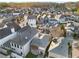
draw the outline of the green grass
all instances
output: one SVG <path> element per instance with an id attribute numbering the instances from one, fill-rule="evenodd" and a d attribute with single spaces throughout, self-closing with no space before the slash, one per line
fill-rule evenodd
<path id="1" fill-rule="evenodd" d="M 35 55 L 30 52 L 26 55 L 25 59 L 26 58 L 36 58 L 38 56 L 36 55 Z"/>

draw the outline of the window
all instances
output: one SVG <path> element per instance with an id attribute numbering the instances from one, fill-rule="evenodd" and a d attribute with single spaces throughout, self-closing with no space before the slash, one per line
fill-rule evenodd
<path id="1" fill-rule="evenodd" d="M 17 48 L 19 48 L 19 45 L 17 45 Z"/>
<path id="2" fill-rule="evenodd" d="M 20 47 L 21 49 L 23 48 L 21 47 Z"/>
<path id="3" fill-rule="evenodd" d="M 22 51 L 21 54 L 22 56 Z"/>
<path id="4" fill-rule="evenodd" d="M 13 47 L 13 42 L 12 45 Z"/>
<path id="5" fill-rule="evenodd" d="M 16 48 L 16 43 L 15 46 Z"/>
<path id="6" fill-rule="evenodd" d="M 31 26 L 33 25 L 32 23 Z"/>

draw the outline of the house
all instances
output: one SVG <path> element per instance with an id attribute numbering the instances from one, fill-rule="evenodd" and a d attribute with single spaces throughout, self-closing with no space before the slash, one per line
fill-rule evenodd
<path id="1" fill-rule="evenodd" d="M 0 46 L 4 44 L 6 42 L 12 38 L 16 35 L 16 30 L 17 32 L 20 28 L 21 29 L 18 25 L 13 22 L 14 23 L 7 23 L 6 25 L 6 22 L 4 26 L 1 30 L 0 28 Z"/>
<path id="2" fill-rule="evenodd" d="M 69 22 L 71 23 L 67 23 L 65 27 L 67 35 L 68 36 L 72 35 L 74 33 L 75 29 L 73 22 Z"/>
<path id="3" fill-rule="evenodd" d="M 59 24 L 59 22 L 55 19 L 50 18 L 48 21 L 49 26 L 54 26 Z"/>
<path id="4" fill-rule="evenodd" d="M 33 28 L 29 27 L 31 26 L 27 26 L 23 28 L 22 28 L 16 32 L 16 36 L 12 38 L 12 39 L 7 41 L 7 42 L 3 44 L 3 47 L 7 48 L 5 47 L 9 48 L 13 51 L 11 56 L 14 57 L 18 57 L 19 56 L 25 57 L 27 55 L 30 50 L 30 45 L 33 38 L 37 33 L 37 30 Z M 14 56 L 12 56 L 12 55 L 13 55 Z"/>
<path id="5" fill-rule="evenodd" d="M 59 22 L 62 23 L 68 23 L 66 22 L 70 21 L 71 15 L 61 15 L 59 18 Z"/>
<path id="6" fill-rule="evenodd" d="M 58 44 L 60 45 L 55 48 L 49 51 L 49 57 L 60 58 L 68 58 L 68 45 L 67 47 L 68 42 L 66 38 L 62 39 L 60 44 Z"/>
<path id="7" fill-rule="evenodd" d="M 73 48 L 72 53 L 72 58 L 79 58 L 79 40 L 75 40 L 75 38 L 72 43 L 72 50 Z"/>
<path id="8" fill-rule="evenodd" d="M 50 39 L 50 36 L 48 34 L 38 33 L 34 38 L 32 42 L 31 43 L 31 52 L 36 55 L 38 55 L 42 54 L 42 57 L 44 55 L 45 51 L 45 50 L 47 47 L 50 41 L 49 37 Z M 62 38 L 61 39 L 57 38 L 57 42 L 54 42 L 54 39 L 51 40 L 53 40 L 49 48 L 49 51 L 57 47 L 57 45 L 58 47 L 61 42 Z"/>
<path id="9" fill-rule="evenodd" d="M 31 27 L 37 27 L 36 24 L 36 19 L 37 19 L 34 15 L 30 15 L 27 17 L 28 25 Z"/>
<path id="10" fill-rule="evenodd" d="M 12 13 L 13 15 L 17 16 L 21 13 Z"/>
<path id="11" fill-rule="evenodd" d="M 15 33 L 12 34 L 11 29 L 7 28 L 3 28 L 5 29 L 1 29 L 0 32 L 0 47 L 2 45 L 12 38 L 17 34 Z"/>
<path id="12" fill-rule="evenodd" d="M 31 52 L 36 55 L 40 54 L 41 52 L 44 53 L 45 49 L 47 46 L 49 42 L 49 36 L 47 35 L 42 35 L 44 34 L 39 35 L 39 32 L 35 37 L 31 43 Z"/>
<path id="13" fill-rule="evenodd" d="M 59 19 L 61 15 L 62 14 L 57 14 L 56 16 L 55 14 L 55 19 L 59 20 Z"/>
<path id="14" fill-rule="evenodd" d="M 44 25 L 47 24 L 48 20 L 48 18 L 46 14 L 41 14 L 37 16 L 38 22 L 38 24 Z"/>

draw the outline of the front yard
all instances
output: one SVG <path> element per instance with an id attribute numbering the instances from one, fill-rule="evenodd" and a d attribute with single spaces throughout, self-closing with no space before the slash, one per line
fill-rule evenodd
<path id="1" fill-rule="evenodd" d="M 25 59 L 26 58 L 36 58 L 38 56 L 36 55 L 35 55 L 30 52 L 26 55 Z"/>

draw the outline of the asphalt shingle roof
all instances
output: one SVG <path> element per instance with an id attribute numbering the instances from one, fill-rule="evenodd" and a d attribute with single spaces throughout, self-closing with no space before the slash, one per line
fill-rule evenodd
<path id="1" fill-rule="evenodd" d="M 63 39 L 59 46 L 51 50 L 50 52 L 61 55 L 67 57 L 68 57 L 68 48 L 67 44 L 68 46 L 67 39 Z"/>
<path id="2" fill-rule="evenodd" d="M 50 36 L 46 35 L 41 39 L 37 38 L 33 38 L 33 40 L 31 44 L 32 45 L 40 46 L 41 47 L 46 48 L 49 42 L 49 37 Z"/>
<path id="3" fill-rule="evenodd" d="M 4 28 L 0 30 L 0 39 L 1 39 L 11 34 L 11 30 L 8 28 Z"/>
<path id="4" fill-rule="evenodd" d="M 25 27 L 17 31 L 18 35 L 13 39 L 10 41 L 12 42 L 19 45 L 23 45 L 27 43 L 28 41 L 32 39 L 32 38 L 37 32 L 38 31 L 34 28 L 32 28 L 28 26 Z M 27 39 L 24 38 L 27 37 Z"/>

